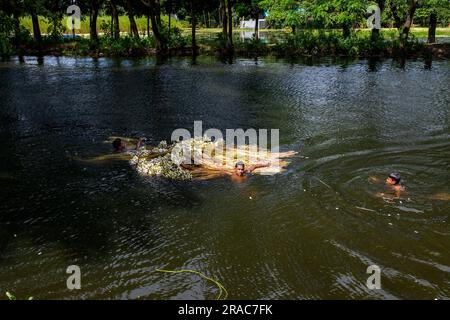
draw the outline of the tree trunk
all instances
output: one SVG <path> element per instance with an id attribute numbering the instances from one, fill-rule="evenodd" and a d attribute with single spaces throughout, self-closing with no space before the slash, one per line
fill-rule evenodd
<path id="1" fill-rule="evenodd" d="M 227 38 L 228 36 L 228 20 L 226 8 L 226 0 L 221 0 L 220 4 L 220 8 L 222 25 L 222 32 L 224 36 L 224 38 Z"/>
<path id="2" fill-rule="evenodd" d="M 33 27 L 33 32 L 34 40 L 39 43 L 40 43 L 42 39 L 41 34 L 38 17 L 36 13 L 34 12 L 31 14 Z"/>
<path id="3" fill-rule="evenodd" d="M 156 48 L 158 52 L 163 53 L 166 51 L 166 45 L 164 40 L 160 32 L 159 26 L 158 26 L 156 18 L 154 14 L 150 14 L 152 30 L 156 43 Z"/>
<path id="4" fill-rule="evenodd" d="M 165 54 L 167 50 L 167 41 L 163 36 L 161 32 L 160 7 L 158 0 L 151 0 L 147 1 L 145 0 L 141 0 L 142 3 L 149 8 L 152 32 L 155 39 L 157 52 L 160 53 Z"/>
<path id="5" fill-rule="evenodd" d="M 349 24 L 345 23 L 343 26 L 343 37 L 345 38 L 349 38 L 351 33 L 351 28 Z"/>
<path id="6" fill-rule="evenodd" d="M 152 31 L 153 35 L 155 39 L 156 49 L 159 53 L 160 50 L 161 52 L 162 46 L 161 36 L 158 29 L 156 25 L 156 20 L 154 16 L 152 15 L 150 15 Z"/>
<path id="7" fill-rule="evenodd" d="M 196 41 L 196 30 L 197 18 L 193 9 L 193 5 L 191 1 L 191 7 L 192 25 L 192 51 L 193 55 L 196 55 L 197 50 Z"/>
<path id="8" fill-rule="evenodd" d="M 428 43 L 435 43 L 436 41 L 436 32 L 437 20 L 437 16 L 436 12 L 432 12 L 430 15 L 430 21 L 428 33 Z"/>
<path id="9" fill-rule="evenodd" d="M 233 35 L 232 30 L 233 32 L 232 6 L 232 0 L 227 0 L 228 18 L 228 45 L 229 47 L 233 47 Z"/>
<path id="10" fill-rule="evenodd" d="M 92 2 L 91 0 L 90 17 L 90 39 L 91 43 L 96 44 L 98 43 L 97 22 L 99 7 L 98 1 L 94 0 Z"/>
<path id="11" fill-rule="evenodd" d="M 126 3 L 126 8 L 127 10 L 130 23 L 131 34 L 136 38 L 139 39 L 139 33 L 134 17 L 134 11 L 132 5 L 131 0 L 127 0 Z"/>
<path id="12" fill-rule="evenodd" d="M 398 10 L 396 5 L 394 1 L 391 0 L 390 3 L 390 7 L 392 15 L 394 20 L 394 24 L 395 28 L 400 29 L 401 27 L 401 19 L 398 13 Z"/>
<path id="13" fill-rule="evenodd" d="M 155 0 L 155 11 L 156 21 L 161 31 L 162 26 L 161 19 L 161 9 L 159 0 Z"/>
<path id="14" fill-rule="evenodd" d="M 413 22 L 413 18 L 417 7 L 417 1 L 419 0 L 410 0 L 410 3 L 406 18 L 406 20 L 403 26 L 401 37 L 401 42 L 403 47 L 405 45 L 408 39 L 409 33 L 410 30 Z"/>
<path id="15" fill-rule="evenodd" d="M 168 23 L 168 39 L 170 39 L 171 29 L 171 12 L 169 12 Z"/>
<path id="16" fill-rule="evenodd" d="M 120 38 L 120 32 L 119 17 L 116 5 L 112 0 L 111 2 L 111 8 L 113 23 L 113 36 L 116 40 Z"/>
<path id="17" fill-rule="evenodd" d="M 380 17 L 381 15 L 384 11 L 385 7 L 385 4 L 386 0 L 378 0 L 376 1 L 378 6 L 380 9 Z"/>
<path id="18" fill-rule="evenodd" d="M 374 41 L 378 39 L 379 39 L 380 33 L 380 29 L 373 28 L 371 32 L 371 37 L 372 41 Z"/>
<path id="19" fill-rule="evenodd" d="M 19 15 L 15 13 L 13 14 L 14 32 L 15 39 L 19 44 L 20 40 L 20 24 Z"/>
<path id="20" fill-rule="evenodd" d="M 372 41 L 375 41 L 379 39 L 380 35 L 380 29 L 373 28 L 371 32 L 371 37 Z M 385 6 L 385 0 L 376 0 L 377 4 L 380 9 L 380 19 L 383 12 L 384 12 Z"/>
<path id="21" fill-rule="evenodd" d="M 129 14 L 129 18 L 131 31 L 132 35 L 136 38 L 139 39 L 139 32 L 135 21 L 134 16 L 133 14 Z"/>
<path id="22" fill-rule="evenodd" d="M 54 36 L 59 36 L 60 34 L 57 27 L 59 20 L 59 19 L 58 15 L 54 14 L 52 16 L 52 29 L 51 34 Z"/>
<path id="23" fill-rule="evenodd" d="M 255 16 L 255 39 L 258 40 L 259 38 L 259 13 L 256 13 Z"/>
<path id="24" fill-rule="evenodd" d="M 114 37 L 114 24 L 115 26 L 114 19 L 112 14 L 111 12 L 110 30 L 110 34 L 113 39 Z"/>

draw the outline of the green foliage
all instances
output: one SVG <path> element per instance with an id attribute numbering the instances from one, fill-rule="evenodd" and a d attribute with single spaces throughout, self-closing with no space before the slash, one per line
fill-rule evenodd
<path id="1" fill-rule="evenodd" d="M 243 42 L 237 42 L 235 45 L 235 51 L 241 55 L 247 55 L 251 56 L 258 55 L 263 55 L 267 54 L 270 50 L 269 46 L 268 46 L 260 39 L 256 39 L 253 35 L 252 39 L 247 40 Z"/>
<path id="2" fill-rule="evenodd" d="M 124 56 L 133 54 L 133 52 L 139 51 L 145 48 L 145 45 L 142 40 L 131 36 L 124 36 L 126 37 L 122 37 L 117 40 L 112 41 L 109 47 L 111 55 Z"/>
<path id="3" fill-rule="evenodd" d="M 89 39 L 85 39 L 83 38 L 78 41 L 75 47 L 71 53 L 74 53 L 80 55 L 86 55 L 89 53 L 91 46 Z"/>
<path id="4" fill-rule="evenodd" d="M 191 41 L 191 36 L 183 36 L 183 32 L 181 28 L 178 27 L 171 24 L 170 33 L 170 37 L 169 35 L 168 20 L 167 22 L 163 20 L 161 21 L 162 27 L 160 31 L 163 38 L 167 40 L 168 46 L 172 48 L 180 48 L 185 47 L 189 45 Z"/>
<path id="5" fill-rule="evenodd" d="M 13 53 L 10 41 L 10 38 L 12 34 L 13 30 L 13 22 L 11 18 L 2 12 L 0 10 L 0 55 L 1 57 L 5 57 L 9 56 Z"/>
<path id="6" fill-rule="evenodd" d="M 63 23 L 64 20 L 61 19 L 59 13 L 55 13 L 57 14 L 51 14 L 47 21 L 48 21 L 48 26 L 47 30 L 48 36 L 51 39 L 55 41 L 59 41 L 63 38 L 63 34 L 66 32 L 66 28 L 64 24 Z"/>
<path id="7" fill-rule="evenodd" d="M 307 20 L 307 14 L 305 8 L 301 5 L 300 1 L 294 0 L 263 0 L 259 3 L 263 8 L 269 12 L 267 19 L 268 23 L 273 27 L 280 28 L 289 27 L 293 29 L 297 28 L 305 24 Z"/>
<path id="8" fill-rule="evenodd" d="M 325 32 L 323 29 L 316 32 L 308 30 L 302 30 L 294 34 L 289 34 L 284 40 L 279 42 L 273 49 L 275 54 L 283 56 L 297 56 L 301 55 L 320 56 L 329 55 L 354 56 L 370 56 L 376 54 L 386 54 L 390 51 L 400 48 L 400 42 L 397 35 L 387 38 L 382 35 L 375 41 L 371 38 L 369 33 L 365 34 L 358 32 L 352 34 L 346 38 L 339 32 L 333 31 Z M 414 39 L 408 42 L 408 48 L 416 50 L 421 49 L 421 44 Z"/>
<path id="9" fill-rule="evenodd" d="M 176 27 L 172 27 L 170 33 L 170 37 L 168 43 L 169 47 L 174 48 L 178 48 L 187 47 L 191 42 L 191 36 L 183 36 L 182 31 L 180 28 Z"/>
<path id="10" fill-rule="evenodd" d="M 299 27 L 312 25 L 316 26 L 320 26 L 328 28 L 339 28 L 345 26 L 351 27 L 362 23 L 365 19 L 365 15 L 366 9 L 371 2 L 366 0 L 306 0 L 302 1 L 292 0 L 263 0 L 261 4 L 269 13 L 268 20 L 271 25 L 278 27 L 290 27 L 294 30 Z"/>
<path id="11" fill-rule="evenodd" d="M 6 291 L 5 294 L 9 301 L 10 300 L 17 300 L 17 297 L 13 294 L 8 291 Z M 27 300 L 32 300 L 34 299 L 31 295 Z"/>
<path id="12" fill-rule="evenodd" d="M 13 23 L 14 23 L 12 18 L 0 10 L 0 35 L 2 35 L 8 37 L 13 34 Z"/>
<path id="13" fill-rule="evenodd" d="M 353 26 L 361 24 L 361 22 L 365 21 L 365 13 L 368 6 L 368 2 L 363 0 L 321 0 L 319 5 L 315 8 L 318 10 L 325 8 L 326 9 L 321 15 L 325 22 L 326 26 Z"/>
<path id="14" fill-rule="evenodd" d="M 25 28 L 22 26 L 20 26 L 18 32 L 14 34 L 14 35 L 12 38 L 12 44 L 17 45 L 26 45 L 31 44 L 33 40 L 31 35 L 29 31 Z"/>
<path id="15" fill-rule="evenodd" d="M 260 15 L 264 13 L 263 7 L 263 3 L 261 3 L 261 0 L 239 0 L 235 5 L 235 11 L 239 16 L 240 17 L 252 18 L 253 19 L 256 15 Z"/>
<path id="16" fill-rule="evenodd" d="M 228 43 L 228 39 L 227 36 L 222 33 L 218 33 L 216 37 L 212 42 L 211 45 L 214 50 L 220 50 L 227 47 Z"/>
<path id="17" fill-rule="evenodd" d="M 103 34 L 103 37 L 106 39 L 111 39 L 113 36 L 111 30 L 112 32 L 112 24 L 110 21 L 102 20 L 100 23 L 100 29 Z"/>
<path id="18" fill-rule="evenodd" d="M 14 295 L 7 291 L 5 294 L 7 296 L 8 300 L 16 300 L 16 297 Z"/>
<path id="19" fill-rule="evenodd" d="M 240 17 L 254 18 L 256 14 L 268 13 L 267 19 L 271 27 L 282 28 L 291 28 L 294 32 L 279 39 L 269 45 L 255 38 L 241 42 L 234 41 L 238 54 L 264 54 L 272 52 L 278 55 L 343 55 L 358 56 L 395 50 L 398 46 L 399 33 L 398 29 L 387 35 L 384 31 L 380 39 L 370 39 L 370 31 L 357 31 L 360 27 L 364 28 L 366 23 L 366 9 L 369 5 L 379 3 L 381 0 L 233 0 L 233 18 L 236 22 Z M 66 6 L 65 0 L 10 0 L 0 2 L 0 55 L 5 56 L 31 48 L 31 53 L 36 47 L 30 34 L 33 30 L 31 15 L 39 15 L 39 23 L 44 35 L 40 45 L 49 52 L 60 52 L 82 54 L 129 56 L 149 54 L 154 51 L 156 42 L 153 36 L 137 38 L 129 36 L 114 39 L 112 34 L 109 2 L 104 0 L 97 23 L 102 35 L 97 47 L 90 47 L 87 39 L 69 39 L 62 37 L 66 30 L 65 25 L 64 10 Z M 197 0 L 173 0 L 173 10 L 188 20 L 193 11 L 199 23 L 209 24 L 212 16 L 218 22 L 220 0 L 214 0 L 207 3 Z M 170 35 L 168 29 L 168 16 L 162 15 L 161 36 L 170 48 L 181 49 L 191 46 L 191 36 L 187 35 L 189 22 L 172 19 Z M 420 0 L 414 19 L 415 24 L 420 23 L 427 26 L 430 13 L 437 13 L 440 25 L 450 22 L 450 0 Z M 382 22 L 384 26 L 391 26 L 393 21 L 393 11 L 398 13 L 400 25 L 404 22 L 411 0 L 384 0 L 385 7 L 382 13 Z M 147 34 L 147 9 L 138 1 L 132 1 L 137 26 L 141 34 Z M 202 38 L 200 29 L 198 40 L 202 48 L 210 46 L 217 51 L 228 48 L 228 40 L 220 31 L 215 39 Z M 121 32 L 130 32 L 130 25 L 125 1 L 116 1 L 120 13 L 119 22 Z M 89 34 L 88 12 L 90 1 L 79 1 L 84 17 L 78 34 Z M 420 45 L 414 39 L 405 45 L 413 49 L 420 49 Z M 164 12 L 168 13 L 168 1 L 160 1 Z M 21 29 L 17 29 L 17 20 L 20 16 Z M 438 35 L 449 31 L 437 29 Z M 237 40 L 237 33 L 232 36 Z"/>
<path id="20" fill-rule="evenodd" d="M 111 35 L 110 30 L 110 25 L 106 23 L 102 27 L 105 33 L 104 36 L 100 37 L 100 42 L 98 50 L 110 56 L 134 56 L 145 55 L 150 50 L 156 47 L 154 36 L 137 38 L 132 36 L 123 36 L 118 39 L 114 39 Z M 185 48 L 190 42 L 190 38 L 182 35 L 182 30 L 176 27 L 172 27 L 170 32 L 169 45 L 173 48 Z M 79 41 L 81 42 L 77 45 L 78 53 L 83 54 L 89 53 L 89 47 L 85 41 Z M 168 28 L 163 28 L 162 32 L 163 36 L 168 37 Z"/>
<path id="21" fill-rule="evenodd" d="M 447 26 L 450 22 L 450 0 L 421 0 L 415 14 L 415 19 L 420 22 L 427 27 L 431 13 L 437 14 L 438 22 L 440 24 L 443 26 Z"/>
<path id="22" fill-rule="evenodd" d="M 7 57 L 13 54 L 13 51 L 9 38 L 3 35 L 0 35 L 0 56 L 3 57 Z"/>

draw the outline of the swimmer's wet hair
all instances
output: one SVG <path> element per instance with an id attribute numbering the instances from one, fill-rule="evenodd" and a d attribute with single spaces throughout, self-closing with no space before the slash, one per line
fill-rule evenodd
<path id="1" fill-rule="evenodd" d="M 401 177 L 399 173 L 397 172 L 393 172 L 389 174 L 389 177 L 395 180 L 396 183 L 394 184 L 399 184 L 401 180 Z"/>
<path id="2" fill-rule="evenodd" d="M 245 166 L 244 162 L 240 161 L 239 161 L 235 164 L 235 168 L 239 167 L 237 166 L 241 166 L 245 167 Z"/>
<path id="3" fill-rule="evenodd" d="M 112 143 L 112 145 L 115 150 L 119 150 L 119 149 L 121 145 L 122 140 L 120 138 L 116 138 Z"/>

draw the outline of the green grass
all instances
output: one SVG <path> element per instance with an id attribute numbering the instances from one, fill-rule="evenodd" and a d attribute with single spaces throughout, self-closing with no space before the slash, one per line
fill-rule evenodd
<path id="1" fill-rule="evenodd" d="M 413 34 L 417 37 L 423 38 L 428 36 L 428 28 L 413 28 L 412 31 Z M 448 28 L 437 28 L 436 31 L 436 36 L 439 37 L 450 37 L 450 27 L 446 27 Z"/>
<path id="2" fill-rule="evenodd" d="M 410 32 L 417 38 L 424 38 L 428 37 L 428 28 L 420 27 L 414 27 L 416 28 L 412 28 Z M 436 31 L 436 36 L 439 37 L 450 37 L 450 27 L 446 27 L 448 28 L 437 28 Z M 385 36 L 393 35 L 397 35 L 398 33 L 397 29 L 393 28 L 382 28 L 381 33 Z M 369 34 L 371 30 L 367 29 L 358 29 L 361 33 L 365 33 Z"/>
<path id="3" fill-rule="evenodd" d="M 416 27 L 411 29 L 411 33 L 415 35 L 414 36 L 422 38 L 428 36 L 428 28 L 420 27 Z M 218 33 L 222 32 L 222 28 L 200 28 L 196 30 L 198 34 Z M 450 37 L 450 26 L 445 28 L 437 28 L 436 32 L 436 36 L 446 37 Z M 291 33 L 290 29 L 260 29 L 260 32 L 277 33 L 285 32 L 286 33 Z M 396 34 L 398 33 L 397 29 L 393 28 L 383 28 L 381 31 L 383 35 L 388 36 L 392 34 Z M 355 29 L 362 34 L 369 34 L 371 30 L 367 29 Z M 254 29 L 243 29 L 235 28 L 234 30 L 235 32 L 246 31 L 250 32 Z M 340 30 L 329 30 L 335 32 Z"/>
<path id="4" fill-rule="evenodd" d="M 119 19 L 120 31 L 125 33 L 130 31 L 130 26 L 128 16 L 120 16 Z M 424 38 L 428 36 L 428 28 L 417 27 L 411 29 L 411 33 L 418 38 Z M 186 33 L 190 32 L 189 23 L 185 21 L 179 21 L 172 19 L 171 24 L 176 27 L 183 30 Z M 220 33 L 223 30 L 220 28 L 198 28 L 197 32 L 200 36 L 210 34 Z M 136 17 L 136 23 L 140 32 L 145 33 L 147 29 L 147 21 L 146 17 Z M 89 34 L 89 19 L 84 19 L 81 23 L 81 29 L 77 31 L 77 34 Z M 445 28 L 437 28 L 436 33 L 436 37 L 450 37 L 450 27 Z M 39 18 L 41 31 L 44 34 L 48 33 L 49 23 L 45 18 L 41 17 Z M 30 17 L 21 18 L 21 24 L 31 32 L 32 32 L 32 23 Z M 382 32 L 384 36 L 396 35 L 397 30 L 392 28 L 383 28 Z M 100 27 L 103 21 L 110 22 L 111 18 L 108 16 L 100 16 L 97 23 L 99 33 L 101 32 Z M 284 32 L 289 33 L 289 29 L 264 29 L 260 32 Z M 357 29 L 360 33 L 365 34 L 371 32 L 367 29 Z M 161 16 L 164 23 L 168 24 L 168 16 Z M 237 32 L 245 30 L 237 28 L 233 30 Z M 66 18 L 64 18 L 63 25 L 66 26 Z M 251 31 L 249 28 L 244 31 Z M 70 33 L 68 29 L 66 33 Z"/>
<path id="5" fill-rule="evenodd" d="M 130 32 L 130 25 L 129 20 L 127 16 L 120 16 L 119 19 L 120 32 Z M 140 32 L 145 33 L 147 29 L 147 17 L 136 17 L 135 19 L 138 28 Z M 81 20 L 81 29 L 77 30 L 77 34 L 89 34 L 89 19 Z M 49 21 L 45 18 L 39 16 L 39 20 L 41 31 L 44 34 L 48 33 L 49 25 Z M 33 31 L 31 17 L 25 17 L 20 19 L 21 25 L 31 32 Z M 172 19 L 171 21 L 171 25 L 180 29 L 189 27 L 188 23 L 183 21 L 179 21 Z M 100 27 L 103 22 L 111 22 L 111 17 L 107 16 L 103 16 L 98 18 L 97 24 L 97 28 L 100 33 Z M 161 18 L 164 23 L 168 24 L 168 16 L 162 16 Z M 66 17 L 63 20 L 63 26 L 67 25 Z M 69 33 L 70 29 L 65 32 Z"/>
<path id="6" fill-rule="evenodd" d="M 371 31 L 367 29 L 356 29 L 349 38 L 344 38 L 340 29 L 304 30 L 300 29 L 294 34 L 288 29 L 265 29 L 259 30 L 265 35 L 258 40 L 252 39 L 241 40 L 240 31 L 252 32 L 254 30 L 234 28 L 233 39 L 235 52 L 241 55 L 270 55 L 291 57 L 302 56 L 370 56 L 374 54 L 388 56 L 395 55 L 401 46 L 398 30 L 393 28 L 385 28 L 381 30 L 382 37 L 375 42 L 371 37 Z M 106 22 L 109 24 L 111 20 L 109 16 L 103 16 L 98 18 L 98 31 L 101 36 L 96 48 L 93 47 L 89 40 L 89 21 L 82 21 L 81 28 L 77 33 L 83 35 L 83 39 L 73 41 L 49 37 L 44 37 L 47 45 L 61 45 L 56 49 L 52 47 L 51 50 L 60 50 L 62 54 L 88 55 L 100 53 L 107 56 L 143 56 L 154 53 L 155 43 L 153 36 L 138 39 L 129 36 L 129 20 L 127 16 L 120 16 L 120 29 L 123 35 L 118 39 L 103 35 L 101 26 Z M 224 38 L 221 34 L 222 28 L 197 28 L 198 45 L 203 53 L 222 53 L 227 54 L 228 47 Z M 171 35 L 169 47 L 173 49 L 179 49 L 183 55 L 184 49 L 189 48 L 191 39 L 190 35 L 191 31 L 187 22 L 174 20 L 172 26 L 177 28 Z M 426 38 L 428 34 L 428 28 L 413 28 L 407 49 L 412 52 L 419 53 L 423 52 L 427 45 L 422 42 L 418 42 L 416 38 Z M 12 48 L 9 39 L 0 37 L 0 55 L 10 55 Z M 146 17 L 135 18 L 140 33 L 145 35 L 147 28 L 147 21 Z M 46 35 L 49 31 L 49 21 L 40 17 L 41 32 Z M 438 28 L 436 33 L 437 37 L 450 37 L 450 27 L 448 28 Z M 31 18 L 23 18 L 20 24 L 31 32 L 32 28 Z M 168 16 L 161 17 L 165 25 L 168 21 Z M 33 50 L 32 38 L 27 42 Z"/>

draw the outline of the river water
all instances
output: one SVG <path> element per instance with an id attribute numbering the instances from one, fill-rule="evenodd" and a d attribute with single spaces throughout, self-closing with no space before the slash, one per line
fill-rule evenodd
<path id="1" fill-rule="evenodd" d="M 156 272 L 157 268 L 194 270 L 202 272 L 223 284 L 232 299 L 404 299 L 450 299 L 450 201 L 435 199 L 436 194 L 450 194 L 450 62 L 442 60 L 430 64 L 423 61 L 334 61 L 298 62 L 236 59 L 233 64 L 224 64 L 211 58 L 200 58 L 194 66 L 189 59 L 176 59 L 161 65 L 152 60 L 118 60 L 82 58 L 26 57 L 22 64 L 16 59 L 0 63 L 0 292 L 10 291 L 20 298 L 55 299 L 213 299 L 219 294 L 215 286 L 192 274 L 168 274 Z M 287 171 L 274 176 L 251 176 L 239 185 L 227 178 L 205 181 L 174 182 L 159 178 L 143 178 L 124 162 L 87 163 L 77 160 L 111 152 L 111 147 L 103 142 L 109 135 L 146 136 L 150 145 L 169 138 L 176 127 L 192 130 L 194 120 L 202 120 L 204 128 L 253 128 L 280 129 L 281 151 L 298 150 Z M 370 176 L 383 178 L 393 170 L 401 173 L 406 189 L 401 198 L 390 201 L 376 196 L 385 186 L 368 182 Z M 77 264 L 81 269 L 81 290 L 68 290 L 66 267 Z M 381 289 L 371 290 L 366 286 L 367 268 L 375 264 L 381 268 Z"/>

